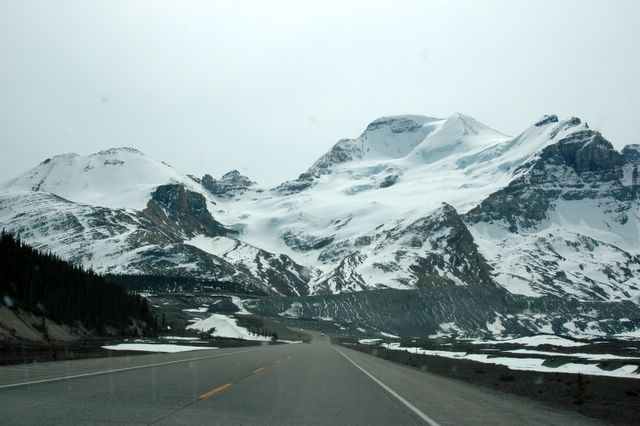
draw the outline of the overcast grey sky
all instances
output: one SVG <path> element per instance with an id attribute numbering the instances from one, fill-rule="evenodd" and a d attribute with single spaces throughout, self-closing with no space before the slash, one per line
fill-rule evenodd
<path id="1" fill-rule="evenodd" d="M 132 146 L 187 173 L 219 175 L 235 167 L 266 186 L 296 177 L 340 138 L 357 136 L 369 122 L 380 116 L 410 113 L 444 117 L 461 111 L 509 135 L 522 131 L 544 113 L 581 117 L 599 130 L 618 148 L 628 143 L 640 143 L 637 130 L 640 113 L 640 1 L 568 1 L 550 0 L 460 1 L 234 0 L 229 1 L 163 0 L 42 0 L 0 0 L 0 181 L 12 177 L 52 155 L 67 152 L 87 154 L 111 147 Z"/>

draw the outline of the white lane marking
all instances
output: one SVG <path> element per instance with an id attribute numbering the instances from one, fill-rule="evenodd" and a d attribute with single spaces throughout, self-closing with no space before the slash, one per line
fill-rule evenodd
<path id="1" fill-rule="evenodd" d="M 423 412 L 394 391 L 355 362 L 349 357 L 341 351 L 334 346 L 333 348 L 340 354 L 353 364 L 356 367 L 364 373 L 376 383 L 406 406 L 427 423 L 431 426 L 440 426 L 439 424 Z"/>
<path id="2" fill-rule="evenodd" d="M 31 381 L 2 385 L 0 385 L 0 389 L 12 388 L 17 387 L 52 382 L 99 375 L 108 374 L 118 372 L 134 370 L 174 364 L 201 360 L 222 357 L 262 350 L 264 349 L 253 349 L 251 350 L 247 350 L 201 357 L 185 359 L 145 365 L 128 367 L 80 374 Z"/>

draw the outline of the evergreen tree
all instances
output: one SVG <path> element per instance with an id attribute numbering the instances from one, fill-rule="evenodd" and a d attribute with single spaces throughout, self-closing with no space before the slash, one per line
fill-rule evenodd
<path id="1" fill-rule="evenodd" d="M 147 324 L 148 331 L 154 331 L 157 321 L 151 312 L 145 299 L 128 293 L 122 286 L 107 281 L 102 277 L 90 270 L 62 261 L 58 256 L 39 252 L 3 230 L 0 236 L 0 292 L 3 296 L 0 302 L 11 308 L 20 308 L 48 318 L 54 321 L 76 327 L 79 322 L 92 329 L 102 332 L 108 325 L 117 329 L 127 329 L 132 319 L 139 320 Z M 42 331 L 46 334 L 46 323 L 43 318 Z"/>

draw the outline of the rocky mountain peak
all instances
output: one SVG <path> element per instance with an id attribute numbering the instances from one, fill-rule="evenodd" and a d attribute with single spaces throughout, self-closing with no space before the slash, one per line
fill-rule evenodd
<path id="1" fill-rule="evenodd" d="M 201 181 L 202 185 L 211 193 L 219 197 L 231 197 L 241 193 L 255 186 L 256 182 L 252 181 L 247 177 L 243 175 L 237 170 L 233 170 L 226 173 L 218 180 L 207 174 L 204 175 Z"/>
<path id="2" fill-rule="evenodd" d="M 558 123 L 559 119 L 558 119 L 557 115 L 544 115 L 543 117 L 534 124 L 534 126 L 539 127 L 544 126 L 548 124 L 554 123 Z"/>
<path id="3" fill-rule="evenodd" d="M 546 161 L 552 163 L 559 164 L 563 163 L 572 167 L 579 173 L 590 171 L 605 170 L 610 170 L 623 164 L 625 157 L 616 151 L 612 144 L 608 141 L 598 132 L 588 129 L 583 130 L 576 130 L 560 140 L 556 143 L 545 148 L 542 153 L 542 158 Z"/>
<path id="4" fill-rule="evenodd" d="M 310 169 L 321 174 L 332 166 L 338 164 L 347 162 L 359 158 L 361 158 L 366 149 L 362 142 L 357 139 L 342 139 L 335 144 L 332 149 L 317 160 Z"/>
<path id="5" fill-rule="evenodd" d="M 238 179 L 244 179 L 248 180 L 248 178 L 242 175 L 238 170 L 234 169 L 224 174 L 221 178 L 221 180 L 226 181 L 234 181 Z"/>
<path id="6" fill-rule="evenodd" d="M 369 132 L 384 129 L 388 129 L 393 133 L 398 133 L 413 132 L 418 130 L 427 122 L 438 120 L 438 119 L 431 117 L 415 115 L 400 115 L 398 116 L 389 116 L 376 119 L 367 126 L 365 132 Z"/>
<path id="7" fill-rule="evenodd" d="M 66 153 L 57 155 L 54 156 L 46 159 L 39 164 L 40 166 L 44 165 L 48 165 L 53 166 L 56 162 L 61 161 L 70 161 L 80 156 L 76 153 Z"/>
<path id="8" fill-rule="evenodd" d="M 627 160 L 632 162 L 635 163 L 640 162 L 640 144 L 628 144 L 630 145 L 626 145 L 622 150 L 621 153 Z"/>
<path id="9" fill-rule="evenodd" d="M 205 197 L 201 194 L 187 189 L 183 185 L 177 184 L 159 185 L 153 192 L 146 208 L 143 212 L 149 219 L 168 234 L 173 235 L 178 241 L 201 234 L 210 237 L 225 235 L 234 233 L 215 220 L 208 211 Z"/>
<path id="10" fill-rule="evenodd" d="M 576 154 L 576 170 L 579 172 L 586 171 L 609 170 L 622 165 L 624 161 L 623 156 L 615 150 L 611 143 L 604 138 L 599 132 L 595 132 L 591 140 L 584 145 Z"/>
<path id="11" fill-rule="evenodd" d="M 144 156 L 145 154 L 139 150 L 135 148 L 129 147 L 121 147 L 117 148 L 112 148 L 100 151 L 95 154 L 95 155 L 99 155 L 103 156 L 108 155 L 115 155 L 123 153 L 142 155 Z"/>

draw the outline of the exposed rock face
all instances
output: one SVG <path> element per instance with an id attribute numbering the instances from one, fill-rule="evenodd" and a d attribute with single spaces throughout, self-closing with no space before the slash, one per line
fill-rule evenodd
<path id="1" fill-rule="evenodd" d="M 577 172 L 605 170 L 610 170 L 620 166 L 624 163 L 623 156 L 616 151 L 611 144 L 598 133 L 596 133 L 589 142 L 584 145 L 576 154 L 576 159 L 575 163 Z"/>
<path id="2" fill-rule="evenodd" d="M 626 145 L 623 149 L 621 153 L 625 158 L 628 161 L 636 163 L 640 162 L 640 144 L 629 144 L 631 145 Z"/>
<path id="3" fill-rule="evenodd" d="M 279 293 L 283 295 L 290 295 L 294 294 L 301 295 L 307 295 L 309 292 L 308 283 L 311 277 L 314 272 L 309 268 L 304 267 L 296 263 L 289 257 L 281 254 L 277 255 L 260 250 L 259 256 L 256 256 L 256 262 L 258 266 L 258 272 L 256 275 L 266 282 Z"/>
<path id="4" fill-rule="evenodd" d="M 296 234 L 292 232 L 286 232 L 282 237 L 286 245 L 296 251 L 306 251 L 320 249 L 330 244 L 333 240 L 333 236 L 317 237 L 309 235 L 300 234 Z"/>
<path id="5" fill-rule="evenodd" d="M 640 257 L 637 250 L 637 212 L 640 208 L 638 173 L 639 157 L 635 146 L 628 146 L 619 154 L 600 133 L 587 129 L 573 131 L 557 142 L 545 147 L 533 161 L 520 167 L 521 175 L 505 187 L 492 194 L 463 216 L 474 237 L 483 242 L 480 249 L 493 254 L 488 262 L 494 266 L 495 281 L 507 288 L 518 288 L 525 293 L 550 294 L 565 294 L 585 300 L 619 300 L 630 299 L 640 303 Z M 557 126 L 566 128 L 575 126 L 580 120 L 572 119 Z"/>
<path id="6" fill-rule="evenodd" d="M 298 178 L 294 180 L 285 182 L 277 186 L 274 191 L 279 193 L 283 195 L 288 195 L 297 193 L 301 192 L 314 185 L 314 181 L 318 176 L 312 173 L 307 172 L 300 174 Z"/>
<path id="7" fill-rule="evenodd" d="M 547 177 L 543 170 L 534 167 L 531 172 L 513 181 L 509 186 L 492 194 L 479 205 L 466 214 L 466 218 L 473 223 L 484 222 L 505 221 L 509 226 L 509 231 L 516 232 L 521 228 L 531 227 L 545 219 L 554 199 L 560 195 L 561 191 L 553 180 L 548 182 L 550 187 L 534 189 L 534 183 L 547 181 Z M 518 199 L 523 201 L 519 203 L 514 201 Z"/>
<path id="8" fill-rule="evenodd" d="M 233 170 L 221 176 L 223 177 L 219 181 L 207 174 L 202 178 L 201 182 L 204 187 L 215 196 L 229 198 L 242 193 L 256 185 L 256 183 L 252 181 L 247 177 L 241 174 L 238 170 Z"/>
<path id="9" fill-rule="evenodd" d="M 314 185 L 316 179 L 324 175 L 331 173 L 334 166 L 361 158 L 364 152 L 366 152 L 366 147 L 362 141 L 358 139 L 342 139 L 335 144 L 332 149 L 317 160 L 306 172 L 302 173 L 294 180 L 285 182 L 276 187 L 275 191 L 284 195 L 297 193 L 305 190 Z"/>
<path id="10" fill-rule="evenodd" d="M 336 268 L 323 277 L 315 286 L 315 294 L 328 294 L 368 290 L 369 287 L 362 277 L 357 271 L 358 266 L 360 266 L 367 257 L 357 252 L 353 252 L 342 259 Z"/>
<path id="11" fill-rule="evenodd" d="M 214 219 L 208 211 L 205 198 L 202 194 L 187 190 L 182 185 L 170 184 L 157 187 L 148 203 L 147 207 L 143 212 L 147 218 L 160 228 L 177 239 L 191 238 L 199 234 L 211 237 L 236 233 L 225 227 Z"/>
<path id="12" fill-rule="evenodd" d="M 415 285 L 419 287 L 435 285 L 446 283 L 451 284 L 477 284 L 492 285 L 491 269 L 478 251 L 472 236 L 456 210 L 451 205 L 444 203 L 442 207 L 431 215 L 415 222 L 406 227 L 390 230 L 378 247 L 389 245 L 398 245 L 403 248 L 397 251 L 395 256 L 397 261 L 413 252 L 417 255 L 409 268 L 415 278 Z"/>
<path id="13" fill-rule="evenodd" d="M 521 166 L 519 170 L 528 170 L 504 188 L 491 195 L 466 215 L 471 222 L 505 220 L 509 225 L 509 230 L 515 232 L 520 228 L 529 228 L 546 219 L 548 213 L 559 197 L 568 200 L 594 199 L 600 197 L 612 196 L 617 199 L 628 199 L 633 189 L 620 184 L 626 157 L 617 152 L 610 143 L 597 132 L 589 130 L 575 132 L 555 143 L 544 148 L 537 159 L 532 163 Z M 634 157 L 629 149 L 627 158 Z"/>
<path id="14" fill-rule="evenodd" d="M 408 116 L 392 116 L 388 117 L 383 117 L 375 120 L 368 125 L 365 131 L 365 133 L 383 129 L 388 129 L 393 133 L 397 134 L 409 132 L 417 132 L 421 130 L 426 120 L 424 117 Z"/>
<path id="15" fill-rule="evenodd" d="M 549 124 L 554 123 L 558 123 L 558 117 L 555 115 L 545 115 L 544 117 L 537 122 L 535 124 L 536 127 L 540 127 Z"/>
<path id="16" fill-rule="evenodd" d="M 399 177 L 397 174 L 393 174 L 385 177 L 383 181 L 380 183 L 379 187 L 382 188 L 386 188 L 391 186 L 395 184 L 397 181 Z"/>
<path id="17" fill-rule="evenodd" d="M 614 149 L 610 142 L 603 138 L 600 133 L 590 130 L 586 130 L 573 133 L 567 137 L 562 139 L 557 143 L 547 148 L 543 154 L 544 159 L 551 162 L 559 154 L 563 159 L 565 164 L 571 166 L 579 173 L 590 171 L 599 171 L 610 170 L 623 165 L 623 156 Z"/>
<path id="18" fill-rule="evenodd" d="M 314 293 L 325 294 L 365 290 L 373 288 L 414 288 L 448 284 L 467 285 L 494 285 L 491 275 L 491 268 L 479 252 L 473 238 L 459 214 L 451 205 L 444 203 L 442 207 L 431 214 L 408 224 L 400 224 L 376 235 L 359 237 L 351 243 L 343 241 L 329 244 L 320 252 L 319 261 L 339 262 L 335 268 L 315 279 L 311 284 Z"/>
<path id="19" fill-rule="evenodd" d="M 432 251 L 425 254 L 411 269 L 416 273 L 418 286 L 427 286 L 442 283 L 457 283 L 454 279 L 447 277 L 447 275 L 438 273 L 438 271 L 449 271 L 453 277 L 457 278 L 459 283 L 474 285 L 482 284 L 487 285 L 492 285 L 491 268 L 479 252 L 472 236 L 456 210 L 450 205 L 445 203 L 442 208 L 432 216 L 414 223 L 407 228 L 403 233 L 412 235 L 412 244 L 422 246 L 427 240 Z"/>
<path id="20" fill-rule="evenodd" d="M 316 172 L 315 174 L 319 175 L 323 173 L 330 173 L 330 168 L 335 165 L 348 162 L 361 157 L 365 151 L 365 147 L 362 141 L 355 139 L 344 139 L 337 142 L 330 151 L 325 154 L 313 164 L 310 170 Z"/>

